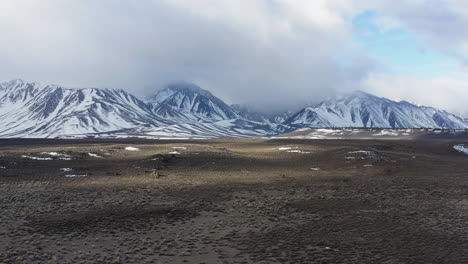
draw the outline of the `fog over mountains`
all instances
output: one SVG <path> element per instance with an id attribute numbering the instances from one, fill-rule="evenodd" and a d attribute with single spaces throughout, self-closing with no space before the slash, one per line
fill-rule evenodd
<path id="1" fill-rule="evenodd" d="M 369 127 L 392 128 L 440 128 L 461 129 L 468 128 L 468 120 L 432 107 L 422 107 L 406 102 L 396 102 L 359 91 L 343 96 L 325 100 L 315 105 L 304 108 L 297 112 L 271 113 L 261 113 L 251 110 L 248 106 L 227 104 L 210 92 L 190 83 L 174 83 L 158 91 L 146 99 L 141 99 L 123 90 L 109 89 L 85 88 L 70 89 L 55 85 L 44 85 L 17 80 L 0 83 L 0 137 L 5 138 L 19 137 L 38 138 L 77 137 L 126 137 L 133 136 L 156 137 L 178 137 L 201 138 L 226 137 L 249 137 L 272 136 L 306 127 Z"/>

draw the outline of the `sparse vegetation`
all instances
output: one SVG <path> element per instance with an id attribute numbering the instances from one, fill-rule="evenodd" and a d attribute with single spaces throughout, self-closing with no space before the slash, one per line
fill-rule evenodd
<path id="1" fill-rule="evenodd" d="M 467 263 L 468 230 L 465 226 L 468 210 L 467 200 L 468 168 L 467 156 L 452 148 L 461 142 L 431 140 L 426 141 L 246 139 L 192 140 L 88 140 L 1 140 L 0 145 L 0 223 L 0 262 L 9 263 L 309 263 L 439 263 Z M 306 155 L 284 151 L 289 147 L 310 153 Z M 23 158 L 22 155 L 51 158 L 43 160 Z M 65 153 L 71 160 L 64 160 L 54 153 Z M 65 177 L 69 174 L 88 176 L 84 177 Z M 127 151 L 128 146 L 140 151 Z M 168 154 L 176 149 L 180 154 Z M 353 155 L 356 159 L 344 159 Z M 101 156 L 97 158 L 88 153 Z"/>

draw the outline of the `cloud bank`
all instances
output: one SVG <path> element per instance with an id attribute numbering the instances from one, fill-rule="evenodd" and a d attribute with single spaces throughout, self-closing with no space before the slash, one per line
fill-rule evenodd
<path id="1" fill-rule="evenodd" d="M 468 35 L 463 32 L 468 25 L 468 4 L 453 0 L 442 1 L 404 0 L 396 6 L 394 1 L 374 0 L 167 0 L 114 1 L 110 0 L 16 0 L 0 2 L 0 80 L 6 80 L 18 77 L 33 81 L 50 82 L 73 87 L 107 87 L 122 88 L 141 95 L 147 94 L 169 82 L 182 80 L 194 82 L 232 103 L 249 103 L 261 108 L 286 108 L 298 103 L 312 102 L 340 91 L 362 89 L 394 98 L 418 97 L 418 103 L 435 105 L 447 109 L 462 112 L 467 107 L 452 103 L 454 97 L 467 98 L 465 81 L 441 77 L 434 82 L 416 77 L 391 75 L 354 40 L 355 31 L 351 22 L 353 17 L 364 10 L 376 10 L 383 15 L 379 22 L 383 28 L 402 27 L 421 37 L 427 47 L 439 50 L 463 64 L 468 46 Z M 436 101 L 427 95 L 452 86 L 452 95 Z"/>
<path id="2" fill-rule="evenodd" d="M 1 3 L 0 12 L 0 34 L 5 41 L 0 42 L 0 78 L 6 79 L 18 77 L 46 82 L 54 82 L 70 86 L 107 86 L 142 92 L 142 86 L 154 88 L 171 81 L 184 80 L 197 83 L 231 102 L 243 102 L 268 106 L 290 104 L 299 101 L 312 100 L 316 97 L 329 94 L 343 87 L 351 87 L 361 80 L 374 65 L 354 43 L 345 20 L 337 8 L 326 1 L 215 0 L 103 1 L 20 0 Z"/>

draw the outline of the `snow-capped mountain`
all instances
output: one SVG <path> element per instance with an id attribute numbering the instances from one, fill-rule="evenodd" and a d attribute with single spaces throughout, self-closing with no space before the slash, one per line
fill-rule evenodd
<path id="1" fill-rule="evenodd" d="M 212 122 L 239 118 L 230 107 L 220 99 L 211 94 L 210 92 L 190 83 L 176 83 L 170 85 L 159 91 L 148 100 L 152 108 L 153 113 L 161 117 L 173 120 L 179 122 Z"/>
<path id="2" fill-rule="evenodd" d="M 69 89 L 54 85 L 48 85 L 44 86 L 37 83 L 27 83 L 21 80 L 15 80 L 0 84 L 0 124 L 0 137 L 58 137 L 68 135 L 93 133 L 105 131 L 111 131 L 132 128 L 138 126 L 160 126 L 170 124 L 153 114 L 147 104 L 135 97 L 122 90 L 89 88 L 81 89 Z"/>
<path id="3" fill-rule="evenodd" d="M 290 116 L 295 112 L 289 111 L 280 112 L 276 111 L 268 112 L 268 113 L 256 111 L 252 107 L 248 105 L 238 104 L 229 105 L 233 111 L 238 115 L 246 119 L 252 120 L 260 122 L 269 122 L 279 124 L 283 123 Z"/>
<path id="4" fill-rule="evenodd" d="M 131 129 L 119 131 L 115 131 L 108 133 L 98 133 L 93 135 L 97 137 L 130 137 L 159 138 L 195 138 L 199 139 L 204 138 L 213 138 L 234 137 L 238 138 L 249 137 L 256 137 L 273 136 L 279 133 L 270 127 L 270 125 L 242 119 L 232 119 L 206 123 L 202 122 L 184 123 L 167 126 L 156 127 L 154 128 L 138 127 Z"/>
<path id="5" fill-rule="evenodd" d="M 419 107 L 413 104 L 406 102 L 396 102 L 388 99 L 375 96 L 361 91 L 357 91 L 347 96 L 326 100 L 314 106 L 305 108 L 288 118 L 283 124 L 292 128 L 313 127 L 369 127 L 392 128 L 446 128 L 457 129 L 468 128 L 468 123 L 463 119 L 447 112 L 430 107 Z"/>
<path id="6" fill-rule="evenodd" d="M 282 124 L 287 118 L 293 114 L 293 111 L 277 112 L 275 111 L 270 113 L 260 112 L 252 109 L 252 107 L 248 105 L 237 104 L 233 104 L 229 106 L 237 115 L 246 120 L 250 120 L 261 123 L 267 124 L 273 128 L 277 133 L 281 133 L 287 131 L 288 131 L 289 127 Z"/>
<path id="7" fill-rule="evenodd" d="M 149 128 L 138 131 L 142 134 L 158 137 L 170 136 L 175 134 L 188 137 L 248 137 L 272 135 L 277 134 L 276 124 L 273 124 L 247 118 L 240 115 L 223 101 L 210 92 L 199 87 L 193 84 L 183 82 L 171 84 L 159 91 L 147 100 L 150 105 L 154 114 L 158 116 L 173 121 L 175 125 L 165 127 Z"/>
<path id="8" fill-rule="evenodd" d="M 43 85 L 36 83 L 28 83 L 21 80 L 14 80 L 0 84 L 0 137 L 36 137 L 40 138 L 55 137 L 84 137 L 88 136 L 103 137 L 151 137 L 155 138 L 168 137 L 208 138 L 217 137 L 249 137 L 272 136 L 305 127 L 369 127 L 392 128 L 449 128 L 453 129 L 468 128 L 468 121 L 447 112 L 429 107 L 421 107 L 405 102 L 396 102 L 361 92 L 356 92 L 344 97 L 326 100 L 314 106 L 305 108 L 292 115 L 290 112 L 278 113 L 259 113 L 246 106 L 238 105 L 229 106 L 211 93 L 193 84 L 183 83 L 172 84 L 159 91 L 145 102 L 122 90 L 89 88 L 70 89 L 55 85 Z"/>
<path id="9" fill-rule="evenodd" d="M 134 136 L 171 137 L 239 137 L 272 135 L 277 134 L 275 127 L 259 122 L 244 119 L 236 114 L 229 106 L 209 92 L 191 84 L 183 83 L 169 85 L 150 98 L 149 102 L 145 102 L 122 90 L 89 88 L 71 89 L 55 85 L 41 85 L 37 83 L 27 83 L 21 80 L 0 83 L 0 137 L 69 137 L 98 136 L 113 136 L 126 134 Z"/>

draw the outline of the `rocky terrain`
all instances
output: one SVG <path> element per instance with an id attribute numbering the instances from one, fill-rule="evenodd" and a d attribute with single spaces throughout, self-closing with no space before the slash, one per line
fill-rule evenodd
<path id="1" fill-rule="evenodd" d="M 126 139 L 42 140 L 12 139 L 0 142 L 0 263 L 468 263 L 468 155 L 458 150 L 467 140 L 335 140 L 277 139 L 160 140 Z"/>

